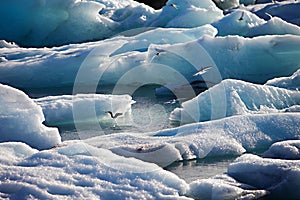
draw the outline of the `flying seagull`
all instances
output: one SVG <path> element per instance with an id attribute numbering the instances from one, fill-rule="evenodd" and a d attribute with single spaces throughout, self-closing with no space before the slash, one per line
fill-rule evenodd
<path id="1" fill-rule="evenodd" d="M 176 5 L 172 3 L 171 5 L 170 3 L 170 6 L 176 9 L 178 9 Z"/>
<path id="2" fill-rule="evenodd" d="M 116 119 L 117 117 L 122 115 L 124 113 L 115 113 L 115 115 L 112 115 L 114 114 L 110 111 L 103 111 L 106 113 L 110 114 L 110 115 L 112 119 Z"/>
<path id="3" fill-rule="evenodd" d="M 204 67 L 198 71 L 198 72 L 193 75 L 194 76 L 196 76 L 204 74 L 208 69 L 213 68 L 213 66 L 207 66 L 205 67 Z"/>

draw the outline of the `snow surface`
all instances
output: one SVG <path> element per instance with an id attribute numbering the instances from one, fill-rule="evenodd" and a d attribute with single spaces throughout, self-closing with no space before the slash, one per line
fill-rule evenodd
<path id="1" fill-rule="evenodd" d="M 300 105 L 300 93 L 297 91 L 292 91 L 280 88 L 264 85 L 254 84 L 238 80 L 227 79 L 217 85 L 202 93 L 190 100 L 182 103 L 182 108 L 176 108 L 170 115 L 170 120 L 184 124 L 187 123 L 217 119 L 234 115 L 238 115 L 260 113 L 268 113 L 286 111 L 287 108 L 297 105 Z"/>
<path id="2" fill-rule="evenodd" d="M 44 117 L 42 110 L 36 103 L 25 94 L 23 92 L 12 87 L 0 84 L 0 105 L 1 103 L 0 112 L 0 142 L 17 141 L 24 142 L 33 147 L 39 149 L 45 149 L 50 148 L 55 146 L 61 142 L 61 138 L 57 129 L 55 128 L 50 128 L 43 125 Z"/>
<path id="3" fill-rule="evenodd" d="M 43 98 L 35 99 L 35 101 L 38 105 L 42 107 L 45 117 L 45 121 L 47 125 L 54 126 L 64 125 L 78 123 L 85 123 L 89 124 L 94 122 L 98 122 L 102 120 L 108 119 L 112 121 L 109 115 L 104 111 L 112 111 L 114 115 L 116 113 L 121 113 L 123 114 L 116 119 L 119 124 L 123 124 L 130 123 L 131 119 L 131 106 L 134 102 L 131 96 L 127 95 L 114 95 L 92 94 L 76 94 L 78 95 L 48 96 Z"/>
<path id="4" fill-rule="evenodd" d="M 38 151 L 22 143 L 0 143 L 0 149 L 1 155 L 7 155 L 12 158 L 9 160 L 3 156 L 0 157 L 0 198 L 19 199 L 86 199 L 124 199 L 128 198 L 135 199 L 189 199 L 183 196 L 188 188 L 188 185 L 171 172 L 166 171 L 154 164 L 143 162 L 133 158 L 126 158 L 118 156 L 107 150 L 93 147 L 83 143 L 79 143 L 50 150 Z"/>

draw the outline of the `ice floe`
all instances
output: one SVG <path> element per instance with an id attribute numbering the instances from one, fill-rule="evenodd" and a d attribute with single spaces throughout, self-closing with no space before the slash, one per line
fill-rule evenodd
<path id="1" fill-rule="evenodd" d="M 42 124 L 44 120 L 44 116 L 41 108 L 31 99 L 23 92 L 12 87 L 0 84 L 0 101 L 1 105 L 0 112 L 0 142 L 17 141 L 24 142 L 33 147 L 39 149 L 45 149 L 50 148 L 55 146 L 61 142 L 61 138 L 57 129 L 55 128 L 49 128 Z"/>
<path id="2" fill-rule="evenodd" d="M 300 90 L 300 70 L 297 70 L 292 76 L 286 77 L 275 78 L 270 80 L 266 82 L 266 85 L 270 85 L 282 88 L 284 88 L 292 90 Z"/>
<path id="3" fill-rule="evenodd" d="M 88 123 L 86 124 L 98 123 L 103 120 L 112 120 L 108 114 L 104 111 L 110 111 L 114 114 L 115 113 L 123 113 L 120 117 L 116 118 L 118 124 L 131 124 L 131 104 L 134 103 L 131 96 L 127 95 L 114 95 L 92 94 L 76 94 L 78 95 L 48 96 L 43 98 L 35 99 L 35 101 L 38 105 L 42 107 L 45 118 L 45 124 L 52 126 L 56 126 L 72 124 L 79 123 Z"/>
<path id="4" fill-rule="evenodd" d="M 228 175 L 232 177 L 238 181 L 242 183 L 248 184 L 258 189 L 262 189 L 266 190 L 270 193 L 268 198 L 291 199 L 297 199 L 300 195 L 298 190 L 299 186 L 300 172 L 299 167 L 300 163 L 299 160 L 286 160 L 278 159 L 262 158 L 256 155 L 249 154 L 245 154 L 237 159 L 234 163 L 230 164 L 228 168 Z"/>
<path id="5" fill-rule="evenodd" d="M 170 115 L 170 120 L 181 123 L 190 123 L 200 121 L 204 121 L 226 117 L 234 115 L 238 115 L 260 113 L 268 113 L 285 111 L 289 110 L 283 110 L 300 104 L 300 93 L 297 91 L 293 91 L 275 87 L 244 82 L 245 81 L 226 79 L 219 84 L 200 94 L 196 97 L 188 101 L 182 103 L 182 108 L 176 108 Z"/>

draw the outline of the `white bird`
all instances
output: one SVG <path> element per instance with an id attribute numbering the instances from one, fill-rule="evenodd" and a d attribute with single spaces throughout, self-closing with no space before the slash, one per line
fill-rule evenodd
<path id="1" fill-rule="evenodd" d="M 205 67 L 204 67 L 198 71 L 198 72 L 193 75 L 194 76 L 202 75 L 203 74 L 209 69 L 213 68 L 213 66 L 207 66 Z"/>

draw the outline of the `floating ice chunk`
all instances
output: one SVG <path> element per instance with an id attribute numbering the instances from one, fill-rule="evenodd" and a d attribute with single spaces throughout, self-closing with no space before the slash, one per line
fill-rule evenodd
<path id="1" fill-rule="evenodd" d="M 0 48 L 14 48 L 18 47 L 15 43 L 11 42 L 8 42 L 4 40 L 0 40 Z"/>
<path id="2" fill-rule="evenodd" d="M 170 136 L 158 137 L 160 132 L 144 134 L 142 137 L 140 133 L 114 134 L 96 137 L 85 140 L 86 143 L 98 147 L 108 149 L 119 155 L 130 157 L 134 157 L 144 161 L 155 163 L 163 167 L 165 167 L 174 162 L 199 158 L 223 156 L 233 156 L 240 155 L 246 151 L 239 142 L 233 138 L 229 137 L 222 133 L 213 132 L 206 132 L 199 135 L 193 126 L 194 129 L 190 129 L 191 133 L 190 135 L 180 136 Z M 180 132 L 180 129 L 175 129 L 174 131 Z M 66 141 L 67 145 L 68 141 Z"/>
<path id="3" fill-rule="evenodd" d="M 270 15 L 272 16 L 276 16 L 284 20 L 285 21 L 298 25 L 300 25 L 300 15 L 298 11 L 300 7 L 300 3 L 296 1 L 276 1 L 275 5 L 273 2 L 265 4 L 259 4 L 248 6 L 247 5 L 246 9 L 254 13 L 260 17 L 266 19 L 270 19 Z"/>
<path id="4" fill-rule="evenodd" d="M 293 160 L 299 160 L 300 158 L 300 140 L 288 140 L 286 141 L 278 142 L 273 144 L 269 149 L 269 150 L 264 153 L 264 157 L 271 158 L 275 158 Z"/>
<path id="5" fill-rule="evenodd" d="M 129 156 L 150 162 L 156 163 L 162 166 L 161 156 L 164 155 L 166 163 L 170 163 L 169 161 L 187 160 L 196 158 L 200 158 L 220 156 L 229 156 L 240 155 L 246 151 L 250 152 L 257 151 L 268 148 L 272 143 L 283 140 L 290 139 L 300 139 L 300 130 L 298 124 L 300 117 L 299 113 L 281 114 L 255 115 L 248 115 L 236 116 L 213 121 L 199 123 L 195 124 L 185 125 L 177 128 L 162 130 L 157 132 L 144 134 L 136 133 L 132 133 L 114 134 L 96 137 L 85 140 L 85 142 L 93 146 L 110 149 L 119 155 Z M 166 148 L 166 152 L 162 152 L 163 148 Z"/>
<path id="6" fill-rule="evenodd" d="M 0 195 L 18 199 L 23 198 L 52 199 L 62 198 L 79 199 L 83 198 L 92 199 L 138 199 L 142 198 L 149 199 L 189 199 L 184 196 L 188 187 L 186 183 L 171 172 L 166 171 L 154 164 L 143 162 L 133 158 L 125 158 L 114 154 L 110 151 L 93 147 L 83 143 L 76 143 L 71 145 L 36 153 L 26 158 L 19 159 L 19 162 L 13 165 L 8 165 L 0 159 Z"/>
<path id="7" fill-rule="evenodd" d="M 12 165 L 17 163 L 21 160 L 34 154 L 38 152 L 39 151 L 30 147 L 26 144 L 19 142 L 3 142 L 5 143 L 0 143 L 0 152 L 1 152 L 0 156 L 0 160 L 2 164 L 4 163 L 8 165 Z"/>
<path id="8" fill-rule="evenodd" d="M 186 195 L 196 199 L 205 199 L 209 200 L 228 199 L 228 200 L 233 199 L 257 199 L 261 197 L 266 195 L 268 192 L 264 190 L 258 190 L 248 185 L 239 183 L 235 180 L 225 175 L 217 176 L 212 178 L 193 181 L 193 182 L 189 184 L 189 189 Z"/>
<path id="9" fill-rule="evenodd" d="M 112 1 L 81 1 L 71 0 L 63 2 L 55 0 L 38 2 L 31 0 L 25 3 L 14 0 L 8 2 L 4 2 L 0 9 L 1 16 L 0 23 L 3 28 L 0 32 L 1 38 L 18 43 L 22 46 L 54 46 L 79 42 L 83 42 L 102 39 L 110 37 L 122 31 L 139 27 L 143 27 L 147 21 L 149 21 L 157 16 L 156 12 L 151 8 L 145 5 L 136 3 L 132 1 L 126 3 L 115 3 Z M 145 16 L 144 19 L 140 17 Z"/>
<path id="10" fill-rule="evenodd" d="M 276 114 L 263 114 L 241 115 L 229 117 L 218 120 L 197 123 L 185 125 L 177 128 L 164 130 L 160 131 L 155 134 L 157 136 L 171 136 L 182 137 L 195 134 L 197 139 L 205 141 L 209 134 L 214 138 L 216 142 L 210 144 L 216 144 L 219 138 L 221 144 L 225 136 L 233 139 L 230 141 L 235 141 L 249 152 L 255 151 L 255 150 L 259 151 L 268 147 L 275 142 L 290 139 L 299 139 L 300 135 L 300 129 L 299 127 L 300 113 L 278 113 Z M 201 138 L 201 134 L 206 137 Z"/>
<path id="11" fill-rule="evenodd" d="M 211 1 L 207 0 L 200 1 L 192 0 L 186 1 L 188 0 L 169 0 L 163 8 L 160 14 L 157 18 L 152 21 L 150 26 L 174 27 L 184 27 L 189 28 L 199 26 L 206 24 L 209 24 L 219 19 L 223 16 L 222 10 L 218 9 L 215 4 Z"/>
<path id="12" fill-rule="evenodd" d="M 69 45 L 57 48 L 47 49 L 1 48 L 2 55 L 8 61 L 0 62 L 0 72 L 1 82 L 19 88 L 30 90 L 30 88 L 73 88 L 74 84 L 80 87 L 94 86 L 101 82 L 101 86 L 114 85 L 139 86 L 146 84 L 153 83 L 164 85 L 174 83 L 187 83 L 194 78 L 194 74 L 203 67 L 212 66 L 215 67 L 205 73 L 204 81 L 215 83 L 227 78 L 232 78 L 246 80 L 252 82 L 264 83 L 271 78 L 290 75 L 299 68 L 300 51 L 298 51 L 300 43 L 300 36 L 284 35 L 286 36 L 263 36 L 250 39 L 236 36 L 220 37 L 203 36 L 199 40 L 177 44 L 165 44 L 161 45 L 153 44 L 148 46 L 138 42 L 138 46 L 133 51 L 131 46 L 126 47 L 126 38 L 120 38 L 77 45 Z M 146 47 L 147 51 L 143 52 L 135 50 Z M 128 52 L 120 53 L 128 48 Z M 196 79 L 201 81 L 201 75 Z M 134 37 L 129 40 L 130 45 Z M 87 91 L 76 91 L 82 93 Z"/>
<path id="13" fill-rule="evenodd" d="M 300 164 L 299 160 L 292 161 L 290 160 L 273 159 L 265 158 L 261 158 L 258 156 L 249 154 L 245 154 L 240 157 L 233 163 L 229 165 L 228 170 L 228 175 L 232 177 L 238 181 L 252 186 L 258 189 L 268 190 L 271 193 L 267 196 L 270 198 L 283 199 L 296 199 L 299 197 L 300 193 L 298 189 L 300 187 L 299 183 L 300 177 Z"/>
<path id="14" fill-rule="evenodd" d="M 217 85 L 202 93 L 190 100 L 182 103 L 182 108 L 176 108 L 170 115 L 170 120 L 183 123 L 190 123 L 199 121 L 203 121 L 236 115 L 244 114 L 263 113 L 278 112 L 283 109 L 300 104 L 300 92 L 296 91 L 292 91 L 275 87 L 260 85 L 244 82 L 245 81 L 227 79 Z"/>
<path id="15" fill-rule="evenodd" d="M 122 46 L 122 47 L 112 54 L 113 55 L 131 51 L 147 51 L 151 44 L 171 44 L 182 43 L 198 39 L 199 38 L 204 35 L 208 35 L 213 37 L 217 35 L 218 30 L 208 23 L 207 25 L 205 25 L 193 28 L 156 28 L 137 35 L 132 37 L 118 37 L 114 39 L 128 40 L 128 42 Z"/>
<path id="16" fill-rule="evenodd" d="M 80 71 L 79 70 L 82 64 L 84 65 L 82 71 L 82 75 L 87 77 L 77 81 L 83 86 L 87 85 L 89 86 L 98 83 L 102 73 L 106 70 L 98 67 L 105 62 L 111 62 L 109 56 L 127 41 L 119 40 L 113 42 L 103 41 L 103 42 L 69 45 L 56 48 L 39 48 L 41 49 L 33 48 L 18 48 L 0 49 L 2 54 L 8 61 L 4 63 L 0 63 L 0 77 L 2 83 L 6 83 L 13 86 L 17 86 L 17 88 L 44 88 L 63 88 L 68 87 L 73 88 L 76 78 Z M 85 60 L 88 55 L 90 56 L 86 62 Z M 79 81 L 85 81 L 82 83 Z"/>
<path id="17" fill-rule="evenodd" d="M 275 78 L 271 80 L 267 81 L 266 85 L 270 85 L 278 87 L 283 88 L 294 90 L 300 90 L 300 70 L 297 70 L 292 76 L 286 77 Z"/>
<path id="18" fill-rule="evenodd" d="M 248 11 L 240 10 L 235 10 L 235 11 L 223 17 L 223 18 L 216 22 L 212 23 L 212 25 L 218 29 L 218 34 L 219 36 L 232 35 L 240 35 L 245 36 L 252 27 L 258 26 L 264 23 L 265 23 L 265 21 Z"/>
<path id="19" fill-rule="evenodd" d="M 18 141 L 23 142 L 35 148 L 40 149 L 45 149 L 53 147 L 62 141 L 61 140 L 58 130 L 55 128 L 50 128 L 43 125 L 44 117 L 42 110 L 36 103 L 25 94 L 19 90 L 5 85 L 0 84 L 0 102 L 1 106 L 0 111 L 0 142 L 13 141 Z"/>
<path id="20" fill-rule="evenodd" d="M 288 76 L 295 72 L 299 67 L 299 58 L 300 53 L 299 49 L 300 41 L 300 36 L 286 35 L 268 35 L 266 36 L 262 36 L 251 38 L 245 38 L 237 36 L 232 36 L 211 38 L 205 36 L 199 39 L 198 42 L 208 53 L 218 69 L 220 74 L 223 79 L 230 78 L 248 81 L 258 83 L 265 83 L 266 81 L 276 77 Z M 208 71 L 205 75 L 209 76 L 212 72 Z M 204 80 L 207 81 L 216 82 L 213 80 Z"/>
<path id="21" fill-rule="evenodd" d="M 300 29 L 298 26 L 288 23 L 281 19 L 277 17 L 272 17 L 270 20 L 266 21 L 260 18 L 254 14 L 248 11 L 240 9 L 242 10 L 237 10 L 227 15 L 218 21 L 213 23 L 213 27 L 214 25 L 218 30 L 218 36 L 233 35 L 238 35 L 247 37 L 251 37 L 263 35 L 282 35 L 287 34 L 300 35 Z"/>
<path id="22" fill-rule="evenodd" d="M 131 104 L 135 102 L 132 100 L 131 96 L 127 95 L 114 95 L 92 94 L 78 94 L 76 95 L 50 96 L 42 98 L 36 99 L 35 102 L 42 107 L 45 117 L 45 121 L 47 125 L 55 126 L 78 123 L 91 123 L 95 121 L 98 122 L 107 118 L 111 118 L 103 111 L 111 111 L 114 113 L 122 113 L 122 115 L 116 119 L 118 123 L 126 124 L 131 122 Z M 80 114 L 80 118 L 76 117 L 74 122 L 74 116 L 76 113 Z"/>
<path id="23" fill-rule="evenodd" d="M 280 35 L 289 34 L 296 35 L 300 35 L 300 30 L 299 26 L 289 23 L 285 21 L 278 17 L 273 17 L 265 23 L 255 27 L 251 28 L 246 36 L 251 37 L 253 37 L 261 35 Z"/>

